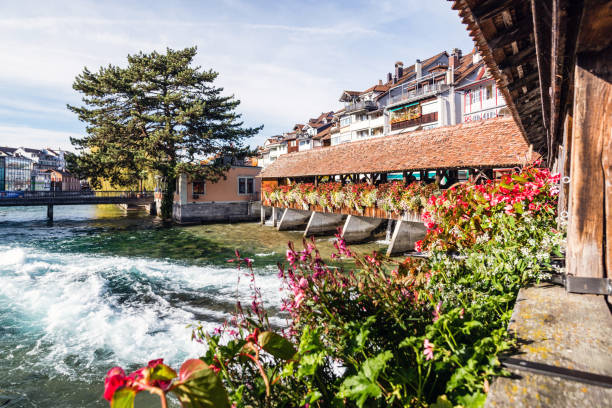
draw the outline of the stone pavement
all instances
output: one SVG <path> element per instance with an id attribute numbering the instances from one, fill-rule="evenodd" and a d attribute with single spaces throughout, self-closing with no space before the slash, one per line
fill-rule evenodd
<path id="1" fill-rule="evenodd" d="M 612 376 L 612 314 L 603 296 L 572 294 L 566 293 L 563 287 L 545 284 L 534 287 L 524 288 L 519 293 L 509 328 L 519 339 L 519 352 L 511 357 L 596 374 Z M 612 389 L 559 378 L 511 369 L 514 378 L 496 378 L 491 385 L 485 407 L 489 408 L 510 407 L 612 407 Z"/>

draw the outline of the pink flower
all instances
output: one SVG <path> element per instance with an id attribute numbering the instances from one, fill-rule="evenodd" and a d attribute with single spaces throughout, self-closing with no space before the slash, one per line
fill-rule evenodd
<path id="1" fill-rule="evenodd" d="M 435 322 L 439 319 L 440 315 L 440 311 L 442 304 L 441 300 L 436 306 L 434 312 L 433 310 L 434 319 L 433 317 L 433 322 Z"/>
<path id="2" fill-rule="evenodd" d="M 308 280 L 303 277 L 299 280 L 298 285 L 301 289 L 306 289 L 308 286 Z"/>
<path id="3" fill-rule="evenodd" d="M 426 356 L 426 360 L 430 360 L 434 358 L 433 349 L 434 351 L 434 344 L 429 342 L 428 338 L 427 340 L 426 338 L 424 341 L 424 355 Z"/>
<path id="4" fill-rule="evenodd" d="M 297 293 L 294 298 L 294 303 L 295 301 L 296 306 L 300 306 L 304 298 L 304 293 L 300 291 L 300 292 Z"/>

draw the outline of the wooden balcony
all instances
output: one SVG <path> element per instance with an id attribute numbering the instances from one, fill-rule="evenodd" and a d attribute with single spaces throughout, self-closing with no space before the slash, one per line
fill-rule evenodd
<path id="1" fill-rule="evenodd" d="M 391 131 L 399 130 L 423 124 L 434 122 L 438 120 L 438 112 L 433 112 L 421 116 L 421 117 L 409 120 L 402 121 L 393 123 L 391 123 Z"/>

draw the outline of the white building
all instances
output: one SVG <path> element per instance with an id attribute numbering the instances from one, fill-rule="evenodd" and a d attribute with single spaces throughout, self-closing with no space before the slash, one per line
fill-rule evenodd
<path id="1" fill-rule="evenodd" d="M 260 161 L 259 163 L 262 168 L 264 168 L 268 165 L 273 162 L 281 155 L 287 153 L 287 142 L 282 135 L 278 135 L 267 139 L 260 153 Z"/>

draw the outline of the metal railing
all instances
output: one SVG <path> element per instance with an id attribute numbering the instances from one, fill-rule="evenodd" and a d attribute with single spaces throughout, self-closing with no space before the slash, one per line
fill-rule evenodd
<path id="1" fill-rule="evenodd" d="M 448 88 L 448 85 L 440 83 L 436 84 L 426 85 L 418 89 L 407 92 L 402 91 L 402 94 L 395 96 L 390 98 L 388 105 L 391 105 L 402 102 L 410 102 L 417 99 L 438 93 Z"/>
<path id="2" fill-rule="evenodd" d="M 138 199 L 153 198 L 153 192 L 149 191 L 103 191 L 81 190 L 79 191 L 0 191 L 0 201 L 5 200 L 13 200 L 18 199 L 29 200 L 68 199 L 73 199 L 94 200 L 108 198 L 127 199 Z"/>
<path id="3" fill-rule="evenodd" d="M 350 103 L 346 105 L 345 106 L 345 111 L 346 113 L 359 111 L 362 110 L 374 110 L 378 109 L 378 106 L 376 102 L 372 101 L 361 101 L 359 102 Z"/>

